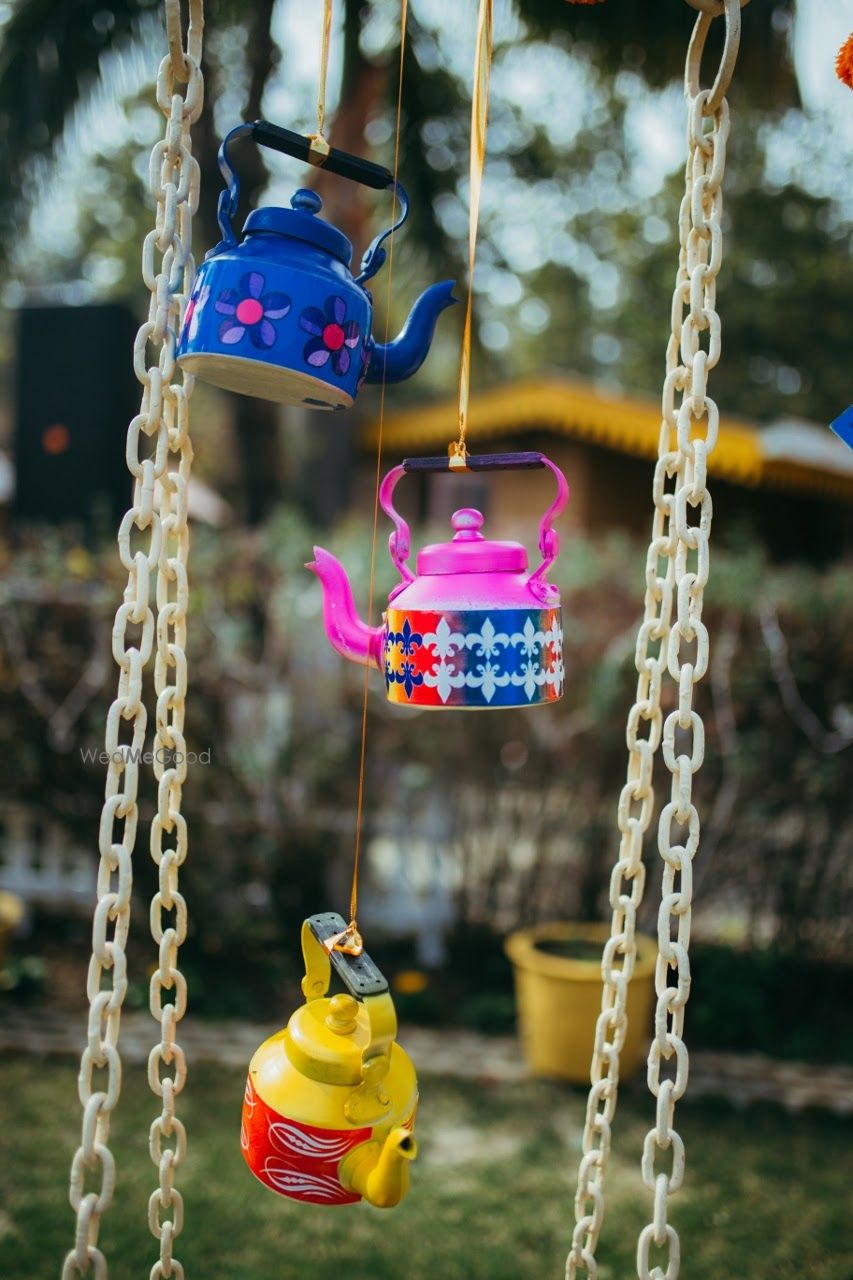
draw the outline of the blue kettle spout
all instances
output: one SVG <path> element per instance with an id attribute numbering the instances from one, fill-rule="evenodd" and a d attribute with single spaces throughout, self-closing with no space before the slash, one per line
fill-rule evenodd
<path id="1" fill-rule="evenodd" d="M 415 374 L 424 361 L 429 351 L 439 314 L 445 309 L 458 301 L 453 295 L 454 281 L 444 281 L 431 286 L 416 301 L 402 330 L 395 340 L 386 344 L 377 343 L 372 352 L 366 375 L 366 382 L 396 382 L 404 380 Z"/>

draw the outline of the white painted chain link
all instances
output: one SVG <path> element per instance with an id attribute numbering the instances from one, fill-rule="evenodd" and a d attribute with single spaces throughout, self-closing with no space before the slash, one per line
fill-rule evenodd
<path id="1" fill-rule="evenodd" d="M 186 1131 L 174 1108 L 186 1081 L 186 1056 L 176 1040 L 176 1027 L 186 1010 L 188 985 L 176 962 L 187 931 L 187 905 L 178 887 L 179 869 L 187 855 L 187 826 L 180 810 L 187 758 L 184 728 L 187 675 L 186 643 L 188 526 L 187 499 L 193 454 L 189 431 L 189 400 L 195 380 L 188 374 L 173 383 L 175 340 L 195 272 L 191 249 L 192 218 L 199 199 L 199 167 L 191 153 L 190 129 L 202 110 L 203 84 L 200 67 L 203 29 L 203 0 L 190 0 L 187 48 L 181 47 L 180 0 L 166 0 L 170 52 L 161 65 L 156 99 L 168 122 L 164 141 L 152 156 L 151 186 L 158 200 L 156 249 L 161 255 L 160 277 L 172 278 L 164 335 L 169 369 L 163 380 L 162 420 L 166 439 L 165 464 L 159 485 L 161 537 L 157 569 L 154 771 L 158 784 L 157 811 L 151 824 L 150 851 L 158 870 L 158 887 L 150 906 L 150 929 L 159 950 L 159 962 L 150 979 L 150 1009 L 160 1025 L 160 1040 L 149 1054 L 148 1081 L 162 1108 L 150 1126 L 149 1150 L 158 1174 L 158 1185 L 148 1200 L 149 1228 L 159 1243 L 159 1257 L 150 1271 L 150 1280 L 184 1280 L 184 1267 L 173 1255 L 174 1242 L 183 1228 L 183 1197 L 174 1184 L 176 1171 L 186 1157 Z M 151 337 L 160 332 L 159 315 L 151 315 L 156 325 Z M 187 85 L 183 95 L 176 91 L 176 82 Z"/>
<path id="2" fill-rule="evenodd" d="M 674 494 L 666 489 L 675 473 L 677 453 L 671 449 L 669 422 L 663 417 L 653 487 L 653 531 L 646 558 L 644 616 L 636 639 L 635 664 L 638 675 L 635 702 L 629 713 L 626 731 L 628 754 L 627 779 L 618 801 L 617 820 L 620 836 L 618 856 L 610 881 L 611 933 L 602 958 L 603 997 L 595 1033 L 591 1075 L 575 1201 L 575 1227 L 566 1265 L 567 1280 L 584 1271 L 594 1280 L 598 1272 L 595 1253 L 604 1215 L 604 1183 L 611 1142 L 611 1127 L 617 1103 L 620 1055 L 627 1030 L 626 993 L 636 962 L 635 924 L 644 889 L 643 842 L 654 812 L 653 767 L 662 732 L 661 689 L 666 665 L 675 576 L 675 543 L 673 529 Z"/>
<path id="3" fill-rule="evenodd" d="M 677 707 L 665 718 L 661 751 L 672 778 L 670 801 L 662 809 L 658 830 L 658 849 L 663 860 L 661 901 L 658 918 L 655 1031 L 648 1059 L 648 1085 L 656 1101 L 656 1123 L 646 1136 L 641 1164 L 643 1180 L 654 1195 L 652 1220 L 639 1234 L 636 1271 L 640 1280 L 678 1280 L 681 1248 L 677 1231 L 668 1221 L 668 1196 L 682 1186 L 685 1163 L 684 1143 L 674 1128 L 675 1104 L 686 1090 L 689 1060 L 682 1032 L 690 987 L 689 947 L 692 913 L 692 865 L 700 840 L 700 819 L 692 797 L 692 782 L 704 759 L 704 725 L 693 705 L 693 690 L 708 670 L 709 635 L 702 618 L 704 588 L 708 580 L 712 505 L 706 482 L 707 460 L 717 443 L 719 409 L 707 392 L 707 376 L 720 360 L 721 327 L 716 305 L 716 282 L 722 261 L 722 183 L 729 132 L 729 109 L 725 98 L 710 116 L 706 113 L 710 92 L 702 91 L 689 100 L 686 190 L 679 215 L 680 263 L 674 295 L 664 405 L 666 420 L 678 440 L 674 512 L 676 612 L 668 640 L 667 669 L 678 690 Z M 665 1261 L 651 1262 L 652 1247 L 664 1253 Z"/>
<path id="4" fill-rule="evenodd" d="M 699 843 L 699 817 L 691 796 L 692 779 L 704 758 L 704 727 L 692 704 L 692 691 L 708 668 L 708 633 L 702 621 L 703 592 L 708 579 L 711 500 L 706 487 L 707 458 L 716 444 L 720 412 L 707 393 L 707 375 L 720 359 L 720 320 L 716 308 L 716 280 L 722 262 L 721 189 L 730 119 L 725 99 L 708 117 L 709 92 L 688 93 L 688 154 L 685 189 L 679 216 L 680 251 L 662 401 L 662 421 L 653 489 L 653 532 L 647 556 L 645 607 L 636 647 L 637 694 L 627 722 L 628 773 L 616 813 L 621 839 L 610 887 L 611 933 L 602 958 L 603 997 L 595 1038 L 575 1205 L 575 1226 L 566 1265 L 567 1280 L 585 1271 L 592 1280 L 599 1274 L 595 1253 L 604 1215 L 604 1188 L 618 1088 L 619 1058 L 627 1030 L 626 993 L 636 960 L 635 919 L 644 891 L 643 842 L 654 809 L 653 764 L 659 744 L 672 777 L 671 799 L 661 813 L 657 843 L 664 862 L 658 929 L 655 1034 L 648 1060 L 648 1084 L 657 1101 L 656 1123 L 645 1139 L 641 1176 L 654 1194 L 653 1220 L 639 1235 L 636 1270 L 641 1280 L 677 1280 L 680 1263 L 680 1239 L 667 1218 L 668 1196 L 682 1185 L 685 1160 L 683 1141 L 673 1127 L 675 1103 L 687 1086 L 688 1054 L 681 1034 L 690 982 L 688 953 L 692 894 L 692 861 Z M 662 726 L 661 689 L 665 669 L 678 686 L 678 705 Z M 686 84 L 696 79 L 703 46 L 694 36 L 688 55 Z M 667 1267 L 651 1263 L 651 1245 L 668 1250 Z M 673 824 L 687 830 L 684 842 L 673 841 Z M 669 1156 L 669 1171 L 655 1167 L 660 1152 Z M 661 1078 L 662 1063 L 673 1062 L 675 1074 Z M 705 32 L 709 19 L 704 13 L 696 23 Z M 689 523 L 690 512 L 698 509 L 698 523 Z M 685 652 L 685 646 L 696 646 L 692 659 Z"/>
<path id="5" fill-rule="evenodd" d="M 724 45 L 718 69 L 712 86 L 703 103 L 703 112 L 707 117 L 717 111 L 726 95 L 736 65 L 741 35 L 741 8 L 745 7 L 749 0 L 687 0 L 688 4 L 701 12 L 695 24 L 688 51 L 685 74 L 685 85 L 688 101 L 694 100 L 700 92 L 700 74 L 702 57 L 707 37 L 714 18 L 725 15 L 725 30 Z"/>
<path id="6" fill-rule="evenodd" d="M 142 276 L 151 293 L 148 320 L 141 326 L 134 345 L 133 366 L 143 389 L 140 411 L 127 428 L 126 460 L 134 479 L 133 501 L 118 531 L 119 557 L 129 576 L 113 628 L 112 652 L 120 670 L 117 695 L 108 712 L 105 739 L 109 762 L 99 836 L 100 859 L 87 992 L 89 1002 L 88 1039 L 81 1060 L 78 1088 L 83 1114 L 81 1141 L 71 1166 L 70 1202 L 77 1215 L 75 1243 L 63 1262 L 62 1280 L 89 1275 L 105 1280 L 109 1270 L 98 1240 L 101 1217 L 112 1201 L 116 1167 L 108 1146 L 110 1120 L 121 1090 L 121 1062 L 118 1045 L 121 1010 L 127 986 L 125 948 L 129 926 L 133 852 L 138 818 L 137 792 L 140 756 L 145 746 L 147 715 L 142 699 L 142 678 L 157 638 L 157 730 L 155 747 L 181 748 L 186 672 L 184 651 L 186 599 L 186 487 L 191 459 L 187 407 L 193 381 L 186 377 L 175 383 L 175 343 L 183 306 L 192 283 L 191 220 L 198 201 L 199 171 L 190 149 L 190 128 L 201 112 L 203 88 L 200 66 L 203 23 L 203 0 L 190 0 L 187 48 L 182 45 L 180 0 L 164 0 L 170 52 L 159 67 L 156 98 L 167 120 L 165 138 L 154 147 L 149 168 L 150 189 L 156 203 L 155 227 L 143 243 Z M 172 1239 L 180 1230 L 183 1206 L 172 1184 L 173 1170 L 185 1153 L 185 1131 L 174 1115 L 174 1097 L 185 1080 L 183 1057 L 174 1041 L 174 1026 L 186 1003 L 186 984 L 175 968 L 176 951 L 186 929 L 186 908 L 177 891 L 177 868 L 186 853 L 186 828 L 179 811 L 183 771 L 158 767 L 159 805 L 151 836 L 152 854 L 160 865 L 160 891 L 152 905 L 152 928 L 160 945 L 161 986 L 176 989 L 175 1003 L 163 1005 L 152 981 L 152 1008 L 161 1020 L 161 1043 L 153 1052 L 176 1066 L 174 1083 L 156 1085 L 163 1098 L 163 1113 L 151 1127 L 151 1152 L 160 1172 L 160 1187 L 151 1199 L 175 1210 L 173 1222 L 161 1224 L 149 1209 L 149 1220 L 162 1249 L 150 1276 L 183 1278 L 183 1269 L 171 1256 Z M 158 904 L 176 914 L 175 925 L 163 930 L 156 908 Z M 151 575 L 157 570 L 157 626 L 149 598 Z M 175 850 L 161 852 L 163 831 L 176 832 Z M 161 1151 L 161 1137 L 174 1135 L 174 1151 Z M 101 1176 L 98 1188 L 86 1190 L 86 1175 Z M 170 581 L 177 582 L 175 603 L 168 602 Z M 148 363 L 148 347 L 158 349 L 156 363 Z M 174 682 L 167 685 L 168 666 L 175 667 Z M 154 493 L 159 483 L 160 510 Z"/>

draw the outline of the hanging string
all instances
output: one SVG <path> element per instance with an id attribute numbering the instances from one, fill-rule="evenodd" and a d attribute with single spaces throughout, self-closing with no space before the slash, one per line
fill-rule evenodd
<path id="1" fill-rule="evenodd" d="M 490 74 L 493 49 L 493 0 L 480 0 L 475 56 L 470 139 L 469 182 L 469 218 L 467 295 L 460 364 L 458 418 L 459 437 L 448 448 L 452 467 L 464 468 L 467 454 L 466 443 L 469 401 L 473 298 L 473 283 L 480 204 L 486 151 L 486 139 L 488 119 Z"/>
<path id="2" fill-rule="evenodd" d="M 325 947 L 355 955 L 362 954 L 363 943 L 357 924 L 359 872 L 363 829 L 370 666 L 365 664 L 362 697 L 360 754 L 358 782 L 354 858 L 349 909 L 350 921 L 345 931 L 326 941 Z M 382 460 L 386 383 L 384 372 L 380 385 L 380 394 L 369 583 L 368 626 L 372 626 L 373 621 L 380 503 L 379 498 L 382 473 Z M 401 0 L 401 25 L 399 71 L 392 171 L 395 180 L 392 189 L 392 223 L 396 222 L 398 200 L 396 187 L 399 164 L 403 78 L 407 23 L 408 0 Z M 384 341 L 387 347 L 390 334 L 391 306 L 395 235 L 389 239 L 386 284 Z"/>
<path id="3" fill-rule="evenodd" d="M 317 107 L 317 131 L 309 136 L 309 159 L 312 164 L 322 165 L 328 157 L 331 148 L 325 137 L 326 93 L 329 55 L 333 9 L 333 0 L 324 0 L 324 11 L 321 37 L 320 62 Z"/>

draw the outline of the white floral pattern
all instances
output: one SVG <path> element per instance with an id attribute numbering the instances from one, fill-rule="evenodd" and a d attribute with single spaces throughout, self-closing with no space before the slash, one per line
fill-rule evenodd
<path id="1" fill-rule="evenodd" d="M 532 700 L 538 689 L 546 683 L 547 677 L 547 671 L 542 668 L 539 663 L 531 658 L 521 664 L 521 671 L 511 673 L 511 678 L 513 685 L 524 689 L 528 701 Z"/>
<path id="2" fill-rule="evenodd" d="M 322 1203 L 345 1203 L 351 1198 L 334 1175 L 323 1173 L 309 1173 L 301 1169 L 295 1168 L 274 1157 L 267 1157 L 260 1172 L 262 1176 L 274 1189 L 291 1198 Z"/>
<path id="3" fill-rule="evenodd" d="M 527 617 L 522 632 L 514 633 L 511 640 L 513 647 L 518 649 L 528 658 L 534 657 L 546 642 L 545 632 L 536 628 L 531 618 Z"/>
<path id="4" fill-rule="evenodd" d="M 511 642 L 507 633 L 497 631 L 490 617 L 486 617 L 479 633 L 475 632 L 468 634 L 465 638 L 465 643 L 467 647 L 475 651 L 477 656 L 490 659 L 499 655 L 500 650 L 505 650 L 511 643 L 515 644 L 515 636 Z"/>
<path id="5" fill-rule="evenodd" d="M 480 689 L 486 702 L 490 704 L 497 689 L 508 685 L 511 677 L 509 673 L 501 673 L 500 666 L 488 660 L 485 663 L 478 665 L 475 671 L 469 671 L 464 678 L 469 688 Z"/>
<path id="6" fill-rule="evenodd" d="M 332 1161 L 341 1159 L 353 1145 L 349 1134 L 333 1132 L 326 1136 L 307 1131 L 303 1127 L 284 1120 L 270 1122 L 268 1133 L 270 1145 L 285 1155 L 291 1154 L 309 1159 Z"/>
<path id="7" fill-rule="evenodd" d="M 546 629 L 544 636 L 544 643 L 551 648 L 553 656 L 552 661 L 546 672 L 546 683 L 562 690 L 565 676 L 565 671 L 563 657 L 563 635 L 561 626 L 557 622 L 553 627 Z"/>
<path id="8" fill-rule="evenodd" d="M 462 633 L 452 631 L 447 619 L 442 616 L 434 632 L 423 635 L 423 646 L 438 659 L 432 670 L 424 673 L 424 683 L 428 686 L 436 689 L 442 702 L 446 703 L 453 689 L 465 688 L 466 676 L 456 659 L 460 653 L 464 652 L 466 645 L 466 636 Z"/>

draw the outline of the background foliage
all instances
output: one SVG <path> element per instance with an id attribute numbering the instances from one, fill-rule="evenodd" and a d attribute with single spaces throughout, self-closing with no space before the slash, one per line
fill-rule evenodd
<path id="1" fill-rule="evenodd" d="M 191 751 L 211 750 L 210 764 L 193 766 L 184 798 L 193 848 L 181 878 L 192 908 L 187 957 L 196 1008 L 244 1013 L 263 1006 L 295 963 L 298 923 L 336 892 L 344 905 L 353 849 L 363 678 L 329 649 L 321 629 L 319 588 L 304 568 L 316 534 L 285 507 L 260 530 L 233 532 L 227 541 L 198 530 L 194 539 L 187 742 Z M 615 846 L 615 803 L 624 773 L 624 709 L 634 693 L 633 649 L 643 570 L 634 547 L 615 537 L 604 544 L 573 539 L 559 563 L 566 627 L 567 698 L 555 709 L 466 717 L 464 734 L 442 716 L 388 706 L 377 672 L 370 679 L 365 838 L 389 840 L 403 863 L 416 857 L 415 838 L 440 843 L 450 876 L 455 924 L 449 939 L 449 972 L 462 975 L 461 1003 L 478 996 L 464 1016 L 487 1025 L 504 1025 L 511 1008 L 498 937 L 511 926 L 544 918 L 602 916 Z M 853 674 L 853 590 L 846 568 L 770 567 L 754 547 L 716 550 L 705 618 L 716 639 L 709 679 L 698 687 L 709 752 L 697 784 L 704 837 L 695 867 L 697 936 L 792 955 L 788 977 L 807 964 L 838 964 L 850 959 L 853 915 L 853 823 L 849 803 L 849 713 L 844 704 Z M 61 743 L 23 685 L 6 621 L 0 637 L 0 747 L 8 764 L 0 780 L 0 804 L 59 814 L 78 844 L 89 845 L 96 829 L 103 766 L 80 757 L 99 748 L 113 676 L 107 661 L 90 691 L 91 701 Z M 6 581 L 27 655 L 42 673 L 42 692 L 58 701 L 85 668 L 96 637 L 106 636 L 118 582 L 112 552 L 97 556 L 59 540 L 19 555 Z M 778 1041 L 793 988 L 759 962 L 732 961 L 744 1002 L 761 1005 Z M 354 571 L 357 599 L 366 601 L 370 530 L 357 520 L 338 529 L 330 543 Z M 654 931 L 658 858 L 651 841 L 644 928 Z M 730 1010 L 721 1024 L 711 1012 L 697 1024 L 712 1043 L 742 1025 Z M 156 885 L 142 840 L 136 875 L 141 903 Z M 135 976 L 143 999 L 148 948 L 139 941 Z M 435 993 L 411 1004 L 413 1015 L 436 1017 Z M 411 964 L 411 950 L 397 943 L 388 953 L 393 965 Z M 25 583 L 46 583 L 46 597 L 28 603 Z M 780 668 L 771 617 L 784 635 L 786 659 Z M 733 990 L 709 980 L 704 991 L 715 1010 L 714 992 Z M 56 596 L 70 569 L 76 591 Z M 379 593 L 392 584 L 381 557 Z M 790 705 L 789 677 L 803 703 Z M 143 831 L 153 798 L 142 804 Z M 710 954 L 709 975 L 724 963 Z"/>

